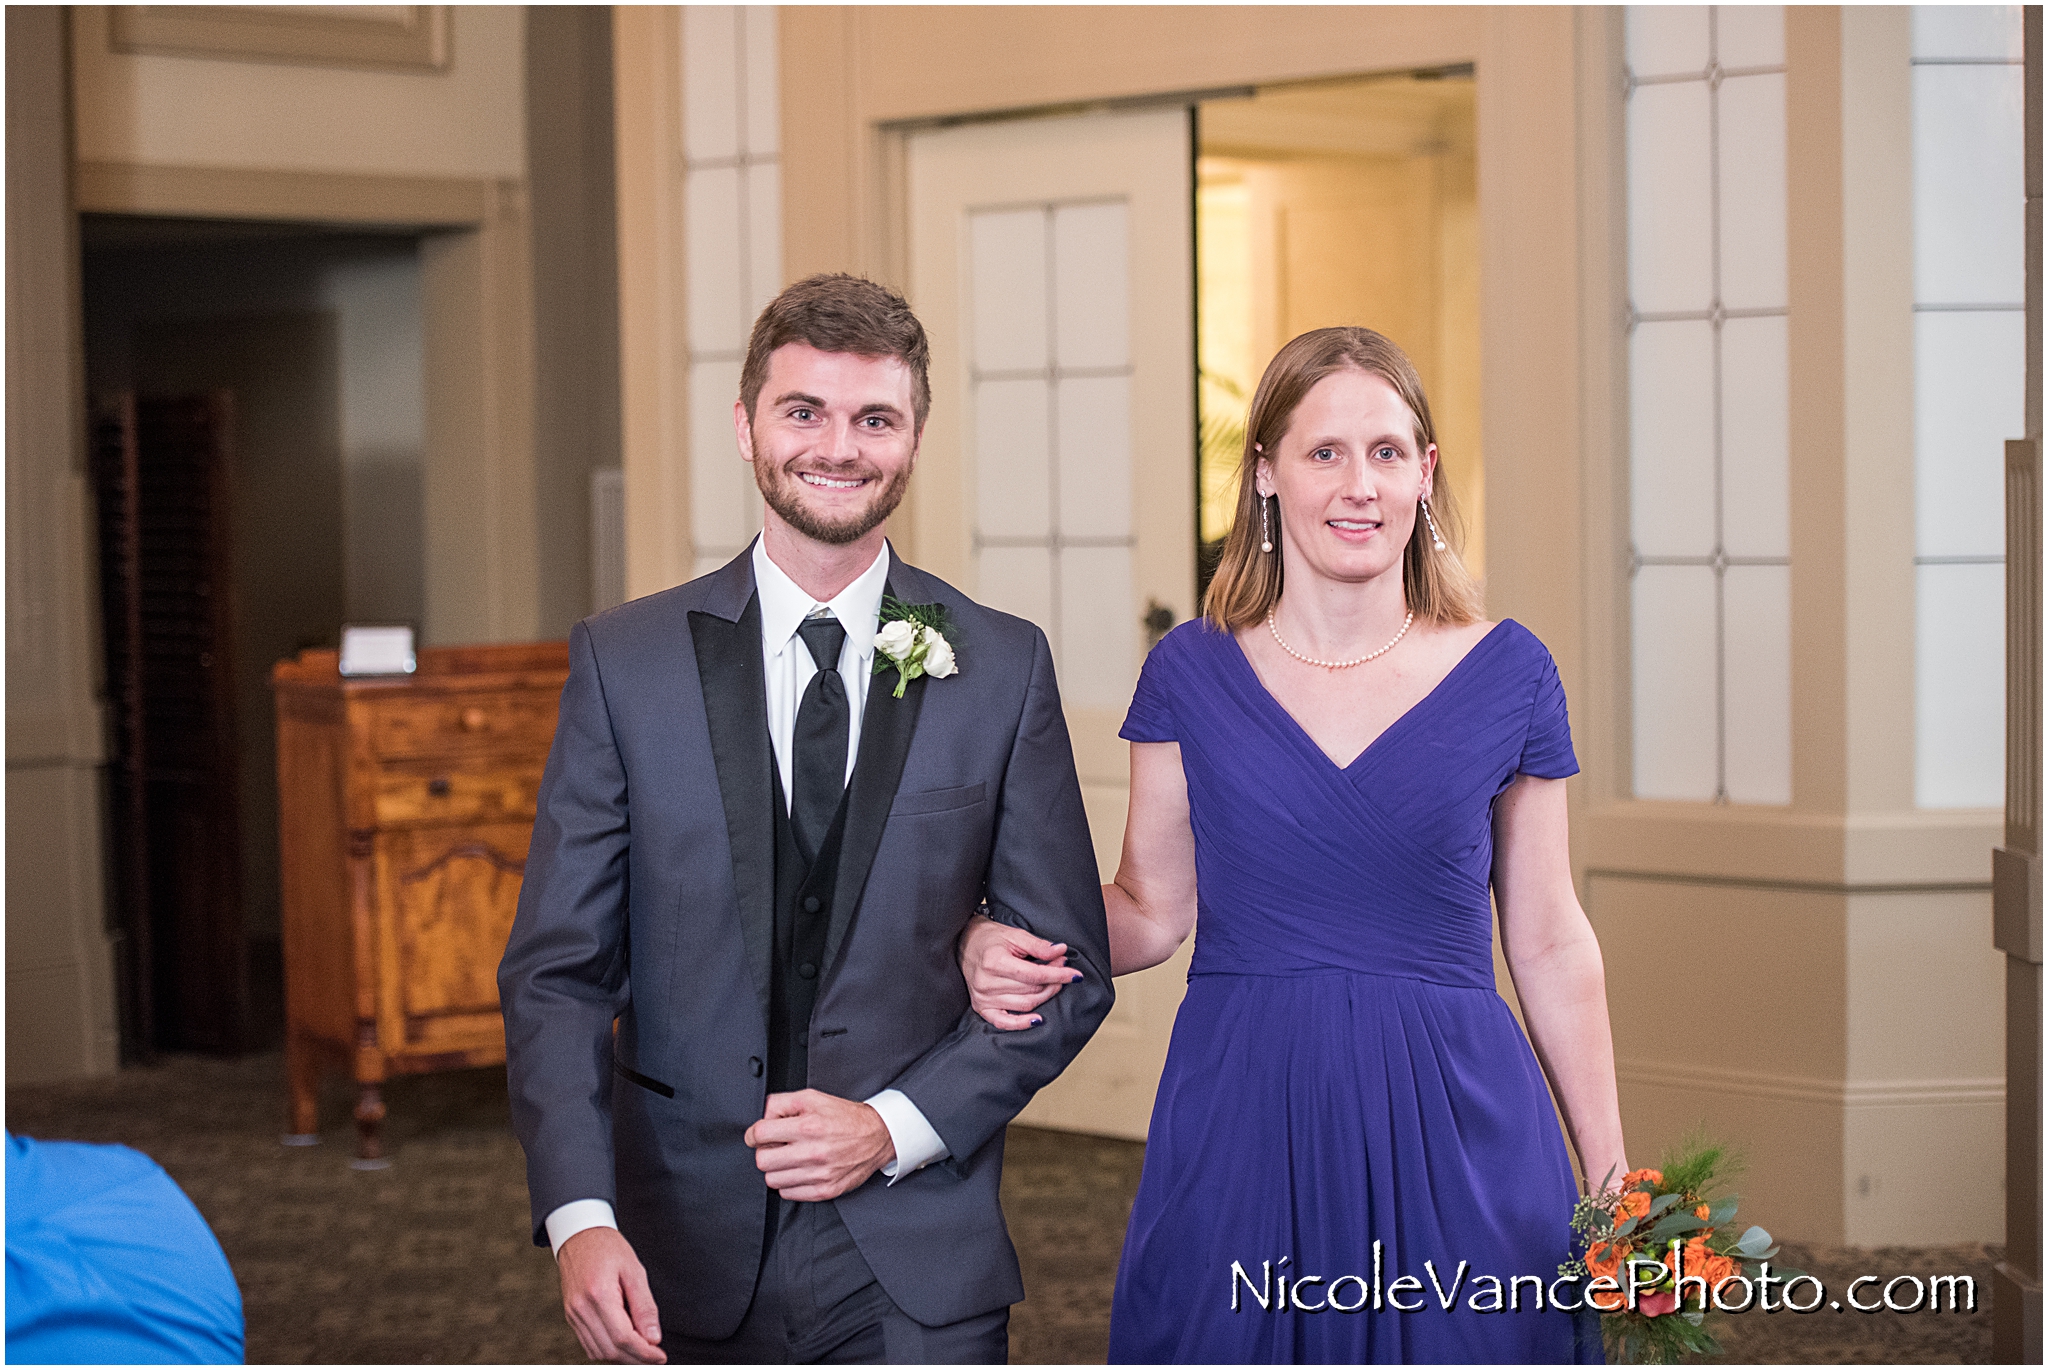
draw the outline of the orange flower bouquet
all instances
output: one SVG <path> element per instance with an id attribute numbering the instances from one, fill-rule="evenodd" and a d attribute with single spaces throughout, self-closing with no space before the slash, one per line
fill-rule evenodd
<path id="1" fill-rule="evenodd" d="M 1754 1305 L 1757 1277 L 1771 1274 L 1769 1262 L 1779 1251 L 1766 1230 L 1752 1225 L 1738 1232 L 1734 1222 L 1739 1196 L 1720 1192 L 1723 1182 L 1740 1168 L 1724 1147 L 1694 1136 L 1665 1157 L 1660 1168 L 1632 1170 L 1613 1185 L 1611 1172 L 1600 1190 L 1577 1201 L 1570 1224 L 1584 1250 L 1583 1258 L 1562 1264 L 1559 1275 L 1584 1279 L 1586 1303 L 1599 1310 L 1608 1358 L 1620 1363 L 1676 1364 L 1682 1356 L 1713 1356 L 1721 1350 L 1712 1332 L 1713 1319 Z M 1796 1278 L 1800 1272 L 1787 1270 L 1772 1279 Z"/>

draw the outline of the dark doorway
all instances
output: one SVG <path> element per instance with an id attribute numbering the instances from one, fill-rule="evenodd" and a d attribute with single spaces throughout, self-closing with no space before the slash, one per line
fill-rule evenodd
<path id="1" fill-rule="evenodd" d="M 308 646 L 335 644 L 343 621 L 419 622 L 423 592 L 420 480 L 424 416 L 417 236 L 335 232 L 310 226 L 84 216 L 82 236 L 88 390 L 100 415 L 116 414 L 131 395 L 144 518 L 152 488 L 163 501 L 190 497 L 199 472 L 153 450 L 153 423 L 202 397 L 225 397 L 215 516 L 219 562 L 212 576 L 222 627 L 212 658 L 224 700 L 210 736 L 227 739 L 222 773 L 208 780 L 212 820 L 170 834 L 166 826 L 194 810 L 137 812 L 118 791 L 135 780 L 117 767 L 113 811 L 130 816 L 111 836 L 126 939 L 122 1039 L 128 1060 L 162 1050 L 249 1051 L 281 1040 L 282 1017 L 275 727 L 268 677 L 271 664 Z M 216 882 L 204 898 L 160 893 L 171 853 Z M 135 717 L 153 719 L 165 677 L 141 673 Z M 118 625 L 107 615 L 108 695 L 120 709 Z M 102 532 L 102 586 L 113 584 L 119 548 Z M 118 505 L 101 480 L 103 530 Z M 144 759 L 160 749 L 143 735 Z"/>

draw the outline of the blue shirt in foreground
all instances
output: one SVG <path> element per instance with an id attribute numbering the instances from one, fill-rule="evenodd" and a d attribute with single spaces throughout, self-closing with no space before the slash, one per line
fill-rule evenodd
<path id="1" fill-rule="evenodd" d="M 6 1351 L 9 1363 L 239 1363 L 244 1357 L 244 1318 L 239 1290 L 221 1247 L 191 1201 L 153 1160 L 125 1146 L 39 1141 L 8 1134 L 6 1156 Z"/>

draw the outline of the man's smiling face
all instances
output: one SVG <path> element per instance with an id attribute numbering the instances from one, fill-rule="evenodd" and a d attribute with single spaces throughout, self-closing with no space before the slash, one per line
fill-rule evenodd
<path id="1" fill-rule="evenodd" d="M 900 503 L 917 456 L 919 433 L 914 419 L 912 374 L 900 358 L 824 352 L 803 343 L 789 343 L 773 352 L 752 416 L 738 403 L 735 416 L 742 456 L 753 465 L 756 482 L 769 508 L 796 531 L 818 542 L 839 546 L 856 542 L 878 527 Z"/>

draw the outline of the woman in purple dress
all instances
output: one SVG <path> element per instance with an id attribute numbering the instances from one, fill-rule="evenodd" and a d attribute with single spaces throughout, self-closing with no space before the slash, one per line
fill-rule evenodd
<path id="1" fill-rule="evenodd" d="M 1124 1362 L 1598 1361 L 1601 1343 L 1574 1284 L 1556 1282 L 1577 1190 L 1553 1095 L 1590 1179 L 1626 1173 L 1600 951 L 1570 882 L 1564 778 L 1576 772 L 1562 687 L 1544 645 L 1514 621 L 1481 622 L 1477 590 L 1441 534 L 1452 525 L 1426 400 L 1412 364 L 1390 340 L 1363 328 L 1329 328 L 1294 338 L 1269 365 L 1250 410 L 1237 516 L 1200 619 L 1170 632 L 1148 658 L 1121 735 L 1132 742 L 1130 810 L 1117 882 L 1104 887 L 1116 975 L 1160 964 L 1195 930 L 1193 962 L 1159 1090 L 1114 1296 L 1110 1360 Z M 1029 1027 L 1031 1010 L 1069 979 L 1060 947 L 979 919 L 961 949 L 977 1008 L 999 1027 Z M 1529 1036 L 1495 991 L 1491 935 L 1494 906 Z"/>

